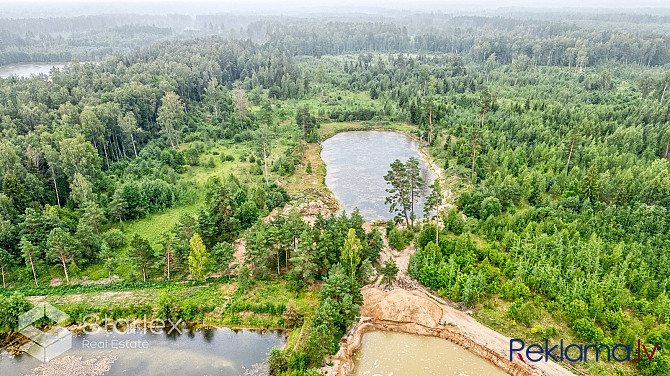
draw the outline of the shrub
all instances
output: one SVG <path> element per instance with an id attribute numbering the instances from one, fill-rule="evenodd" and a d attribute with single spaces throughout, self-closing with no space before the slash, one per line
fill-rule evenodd
<path id="1" fill-rule="evenodd" d="M 18 324 L 18 318 L 19 316 L 32 308 L 32 306 L 25 296 L 15 291 L 12 295 L 6 296 L 0 296 L 0 331 L 11 331 L 15 330 Z"/>
<path id="2" fill-rule="evenodd" d="M 566 317 L 570 323 L 574 323 L 578 320 L 588 317 L 588 305 L 584 301 L 580 300 L 573 300 L 565 309 L 565 313 Z"/>
<path id="3" fill-rule="evenodd" d="M 524 303 L 518 300 L 510 304 L 506 313 L 507 317 L 525 326 L 530 326 L 536 313 L 532 302 L 528 302 Z"/>
<path id="4" fill-rule="evenodd" d="M 401 233 L 398 229 L 394 227 L 390 232 L 389 231 L 388 238 L 389 246 L 394 249 L 400 251 L 404 250 L 407 246 Z"/>
<path id="5" fill-rule="evenodd" d="M 157 313 L 158 317 L 164 320 L 176 320 L 181 318 L 182 313 L 180 304 L 176 300 L 173 296 L 164 292 L 159 296 L 158 307 L 158 311 Z"/>
<path id="6" fill-rule="evenodd" d="M 524 283 L 517 280 L 512 280 L 514 281 L 509 281 L 502 285 L 500 292 L 500 297 L 509 301 L 522 300 L 530 296 L 530 289 Z"/>
<path id="7" fill-rule="evenodd" d="M 481 219 L 486 219 L 490 216 L 496 216 L 500 214 L 502 209 L 502 206 L 498 198 L 494 197 L 486 197 L 482 202 L 480 208 L 480 215 Z"/>
<path id="8" fill-rule="evenodd" d="M 288 365 L 288 361 L 285 354 L 280 350 L 276 348 L 272 348 L 267 361 L 269 369 L 271 373 L 276 375 L 286 370 Z"/>

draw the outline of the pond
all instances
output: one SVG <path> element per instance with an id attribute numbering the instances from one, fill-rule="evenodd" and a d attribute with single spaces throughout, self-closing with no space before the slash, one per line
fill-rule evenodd
<path id="1" fill-rule="evenodd" d="M 451 342 L 443 339 L 431 337 L 391 332 L 373 331 L 364 334 L 361 347 L 356 353 L 354 359 L 354 376 L 426 376 L 430 375 L 451 376 L 473 376 L 484 375 L 489 376 L 508 375 L 486 360 Z"/>
<path id="2" fill-rule="evenodd" d="M 170 334 L 159 330 L 154 333 L 150 330 L 146 331 L 142 328 L 137 328 L 134 333 L 103 331 L 87 334 L 80 334 L 72 337 L 72 348 L 49 362 L 43 363 L 27 354 L 13 357 L 4 352 L 0 357 L 0 375 L 77 375 L 87 371 L 97 370 L 99 375 L 199 375 L 247 376 L 268 375 L 266 361 L 272 347 L 282 348 L 285 342 L 285 335 L 277 331 L 264 332 L 247 330 L 213 329 L 182 330 L 181 335 L 174 330 Z"/>
<path id="3" fill-rule="evenodd" d="M 63 68 L 66 63 L 24 63 L 12 64 L 0 66 L 0 78 L 7 78 L 13 75 L 21 77 L 29 78 L 33 75 L 45 74 L 49 74 L 51 69 L 54 67 L 59 68 Z"/>
<path id="4" fill-rule="evenodd" d="M 399 159 L 404 162 L 413 157 L 419 158 L 420 163 L 421 175 L 425 181 L 425 187 L 415 206 L 415 214 L 417 218 L 423 217 L 423 208 L 425 197 L 429 192 L 428 185 L 432 184 L 434 177 L 433 172 L 420 154 L 418 142 L 401 133 L 389 131 L 355 131 L 339 133 L 323 142 L 321 156 L 326 166 L 327 172 L 325 180 L 327 187 L 332 191 L 342 204 L 346 213 L 351 213 L 354 208 L 358 208 L 365 221 L 384 220 L 393 219 L 394 215 L 389 212 L 389 206 L 384 203 L 388 194 L 385 190 L 389 187 L 383 178 L 390 169 L 390 165 L 394 160 Z"/>

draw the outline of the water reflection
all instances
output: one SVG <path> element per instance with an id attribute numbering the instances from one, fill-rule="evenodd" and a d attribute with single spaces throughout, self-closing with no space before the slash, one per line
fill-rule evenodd
<path id="1" fill-rule="evenodd" d="M 381 219 L 391 219 L 395 216 L 389 212 L 389 207 L 384 202 L 387 195 L 386 189 L 388 185 L 383 178 L 390 168 L 390 164 L 397 158 L 404 162 L 412 157 L 419 157 L 420 163 L 421 175 L 426 182 L 426 188 L 415 206 L 415 213 L 418 218 L 423 216 L 424 197 L 429 193 L 427 186 L 433 182 L 434 177 L 432 172 L 418 151 L 419 144 L 409 137 L 396 132 L 382 131 L 358 131 L 340 133 L 323 142 L 321 156 L 327 167 L 326 185 L 338 198 L 346 211 L 350 213 L 354 208 L 358 207 L 363 217 L 369 221 Z"/>
<path id="2" fill-rule="evenodd" d="M 169 334 L 163 331 L 155 332 L 139 330 L 134 332 L 118 333 L 103 331 L 92 334 L 79 334 L 72 339 L 72 349 L 43 366 L 48 367 L 59 367 L 47 374 L 74 374 L 72 370 L 89 362 L 96 364 L 108 360 L 111 364 L 101 374 L 113 376 L 120 375 L 219 375 L 227 376 L 248 375 L 267 375 L 266 360 L 272 347 L 282 347 L 285 341 L 285 335 L 275 331 L 262 332 L 246 330 L 238 331 L 227 329 L 186 329 L 179 335 L 176 330 Z M 12 357 L 3 352 L 0 356 L 0 375 L 32 375 L 37 367 L 43 365 L 38 360 L 26 355 Z M 91 348 L 91 343 L 96 343 L 96 348 Z M 67 361 L 58 363 L 59 359 Z"/>
<path id="3" fill-rule="evenodd" d="M 21 63 L 19 64 L 12 64 L 0 66 L 0 78 L 6 78 L 13 75 L 20 77 L 30 78 L 32 75 L 47 74 L 48 75 L 53 67 L 60 68 L 64 67 L 64 63 Z"/>

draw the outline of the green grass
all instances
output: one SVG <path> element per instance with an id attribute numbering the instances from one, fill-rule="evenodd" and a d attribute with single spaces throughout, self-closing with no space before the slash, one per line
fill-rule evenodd
<path id="1" fill-rule="evenodd" d="M 124 232 L 130 239 L 135 233 L 147 239 L 155 247 L 157 246 L 163 233 L 169 231 L 178 222 L 180 217 L 187 212 L 193 214 L 197 211 L 202 202 L 202 197 L 200 194 L 197 201 L 191 204 L 178 206 L 167 209 L 162 212 L 148 215 L 140 219 L 126 222 L 124 226 Z"/>
<path id="2" fill-rule="evenodd" d="M 150 241 L 153 247 L 158 247 L 162 234 L 172 229 L 182 215 L 186 213 L 195 214 L 203 203 L 204 199 L 203 185 L 210 178 L 214 176 L 225 176 L 232 174 L 238 177 L 244 184 L 256 178 L 248 173 L 250 162 L 241 162 L 239 158 L 243 155 L 249 156 L 253 153 L 252 145 L 248 143 L 242 144 L 227 144 L 217 145 L 209 149 L 199 157 L 199 166 L 187 166 L 185 172 L 179 175 L 185 182 L 194 184 L 194 197 L 188 203 L 179 203 L 158 213 L 149 214 L 142 218 L 125 222 L 122 227 L 129 239 L 136 233 Z M 235 160 L 225 162 L 221 160 L 221 155 L 232 155 Z M 214 163 L 214 167 L 208 167 L 210 157 Z M 190 144 L 184 144 L 181 149 L 188 148 Z M 114 226 L 119 228 L 118 224 Z"/>

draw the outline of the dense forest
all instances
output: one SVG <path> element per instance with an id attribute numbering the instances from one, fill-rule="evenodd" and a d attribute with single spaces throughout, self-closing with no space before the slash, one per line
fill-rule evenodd
<path id="1" fill-rule="evenodd" d="M 190 19 L 192 31 L 185 31 L 184 20 L 125 27 L 117 17 L 89 17 L 35 21 L 0 20 L 0 63 L 76 59 L 48 76 L 0 79 L 0 262 L 3 284 L 0 326 L 11 330 L 16 307 L 25 305 L 22 295 L 48 294 L 50 279 L 74 280 L 93 274 L 122 288 L 180 281 L 226 283 L 234 277 L 242 295 L 256 281 L 282 280 L 295 295 L 320 287 L 315 305 L 295 318 L 295 307 L 267 305 L 250 310 L 283 314 L 285 326 L 308 328 L 302 346 L 272 353 L 269 364 L 275 374 L 313 374 L 357 317 L 361 286 L 369 282 L 375 266 L 392 281 L 394 265 L 378 265 L 383 234 L 397 250 L 413 242 L 417 250 L 410 260 L 409 275 L 442 296 L 478 312 L 475 316 L 494 328 L 544 338 L 571 338 L 588 343 L 659 343 L 659 357 L 617 370 L 621 374 L 665 375 L 669 373 L 670 329 L 670 37 L 635 30 L 631 23 L 668 25 L 667 17 L 620 16 L 615 20 L 630 27 L 612 30 L 598 22 L 604 16 L 578 17 L 573 22 L 550 19 L 435 15 L 374 20 L 248 19 L 247 27 L 227 25 L 213 17 Z M 305 150 L 322 139 L 324 125 L 339 122 L 371 127 L 399 125 L 420 140 L 447 177 L 440 188 L 453 190 L 454 200 L 441 210 L 426 213 L 424 220 L 400 218 L 367 231 L 358 212 L 306 221 L 294 210 L 282 214 L 285 204 L 310 199 L 309 194 L 288 189 L 286 182 L 297 174 L 312 173 Z M 174 225 L 150 239 L 132 224 L 171 210 L 180 210 Z M 175 310 L 176 302 L 164 299 L 161 310 L 193 320 L 214 310 L 207 304 Z M 243 265 L 233 271 L 235 245 L 242 238 L 246 245 Z M 232 321 L 241 308 L 230 307 Z M 66 294 L 68 286 L 52 287 Z"/>

